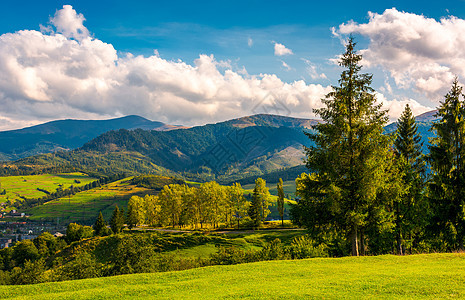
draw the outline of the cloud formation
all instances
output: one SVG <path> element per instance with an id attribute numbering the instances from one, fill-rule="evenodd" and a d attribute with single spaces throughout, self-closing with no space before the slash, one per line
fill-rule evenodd
<path id="1" fill-rule="evenodd" d="M 285 45 L 275 42 L 274 45 L 274 53 L 276 56 L 280 56 L 289 55 L 293 54 L 292 50 L 287 48 L 286 47 Z"/>
<path id="2" fill-rule="evenodd" d="M 26 30 L 0 35 L 0 92 L 0 130 L 19 128 L 55 119 L 73 118 L 84 119 L 99 119 L 134 114 L 171 124 L 198 125 L 264 112 L 308 118 L 314 117 L 313 109 L 321 107 L 321 100 L 332 88 L 318 84 L 307 84 L 302 80 L 286 83 L 273 74 L 251 75 L 243 68 L 235 70 L 229 62 L 219 61 L 212 55 L 199 55 L 192 65 L 180 60 L 174 61 L 163 59 L 156 49 L 151 57 L 130 55 L 120 56 L 112 45 L 95 38 L 83 24 L 85 18 L 70 6 L 65 6 L 50 19 L 51 26 L 41 31 Z M 409 100 L 415 114 L 428 110 L 413 100 Z M 276 42 L 280 54 L 292 54 L 291 50 Z M 397 107 L 397 102 L 381 98 L 386 107 Z M 324 74 L 318 74 L 315 69 L 315 76 L 323 78 Z"/>
<path id="3" fill-rule="evenodd" d="M 191 65 L 179 60 L 173 61 L 165 60 L 157 53 L 149 57 L 128 55 L 119 57 L 114 47 L 93 37 L 83 25 L 84 17 L 73 10 L 71 6 L 65 6 L 50 19 L 56 30 L 50 26 L 49 32 L 26 30 L 0 35 L 0 98 L 2 109 L 0 116 L 0 129 L 4 130 L 42 121 L 60 118 L 100 118 L 136 114 L 155 120 L 188 125 L 203 124 L 253 114 L 253 108 L 259 105 L 273 107 L 273 100 L 283 103 L 293 115 L 312 116 L 312 108 L 319 106 L 321 97 L 329 91 L 327 87 L 298 81 L 285 83 L 274 74 L 248 75 L 245 69 L 233 70 L 229 63 L 217 60 L 211 55 L 200 55 Z"/>
<path id="4" fill-rule="evenodd" d="M 369 23 L 359 24 L 352 22 L 340 25 L 336 34 L 343 34 L 358 33 L 368 37 L 370 43 L 367 49 L 361 51 L 366 66 L 380 66 L 388 71 L 399 88 L 408 89 L 412 88 L 418 92 L 425 95 L 431 100 L 436 102 L 441 100 L 451 85 L 454 75 L 465 76 L 465 53 L 462 49 L 465 42 L 465 20 L 450 16 L 437 20 L 420 15 L 398 11 L 394 8 L 385 10 L 383 14 L 369 13 Z"/>
<path id="5" fill-rule="evenodd" d="M 82 14 L 77 14 L 71 5 L 64 5 L 62 9 L 57 11 L 54 16 L 54 17 L 50 19 L 50 23 L 56 27 L 57 32 L 62 34 L 66 37 L 75 39 L 80 41 L 90 36 L 87 28 L 82 23 L 86 20 Z"/>

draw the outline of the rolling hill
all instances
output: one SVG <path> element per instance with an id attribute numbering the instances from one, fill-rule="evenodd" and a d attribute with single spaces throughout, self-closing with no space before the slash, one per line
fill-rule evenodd
<path id="1" fill-rule="evenodd" d="M 0 132 L 0 160 L 14 160 L 38 154 L 54 152 L 58 150 L 67 150 L 79 148 L 85 143 L 101 134 L 111 130 L 126 129 L 134 129 L 139 128 L 147 130 L 169 130 L 177 128 L 179 126 L 172 126 L 159 122 L 148 120 L 139 116 L 133 115 L 114 119 L 104 120 L 59 120 L 17 130 L 5 131 Z"/>
<path id="2" fill-rule="evenodd" d="M 122 129 L 108 131 L 88 141 L 80 148 L 70 151 L 57 151 L 53 153 L 28 157 L 9 164 L 4 164 L 3 170 L 10 168 L 17 168 L 20 175 L 43 169 L 47 166 L 68 166 L 77 170 L 84 170 L 104 174 L 124 173 L 131 174 L 148 173 L 162 175 L 179 176 L 200 181 L 215 180 L 224 183 L 246 179 L 247 183 L 254 177 L 270 174 L 284 176 L 287 171 L 295 173 L 295 167 L 303 165 L 304 154 L 302 148 L 310 145 L 310 141 L 303 131 L 311 131 L 311 126 L 317 123 L 317 120 L 296 118 L 274 115 L 259 114 L 226 121 L 219 123 L 167 131 L 136 129 Z M 427 152 L 428 139 L 435 134 L 429 130 L 434 119 L 434 111 L 418 116 L 418 127 L 424 141 L 423 151 Z M 153 122 L 133 116 L 128 119 L 139 120 L 138 126 L 145 128 L 155 126 Z M 393 133 L 397 124 L 393 123 L 386 126 L 386 133 Z M 14 175 L 9 171 L 3 174 Z"/>

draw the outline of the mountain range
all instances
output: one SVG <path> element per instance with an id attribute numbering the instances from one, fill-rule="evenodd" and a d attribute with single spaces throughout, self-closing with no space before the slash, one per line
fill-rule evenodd
<path id="1" fill-rule="evenodd" d="M 38 154 L 54 152 L 58 150 L 70 150 L 78 148 L 87 142 L 103 133 L 113 130 L 126 129 L 134 129 L 138 128 L 146 130 L 170 130 L 183 127 L 167 125 L 161 122 L 151 121 L 139 116 L 132 115 L 123 117 L 107 120 L 72 120 L 70 119 L 53 121 L 38 125 L 17 130 L 5 131 L 0 132 L 0 160 L 14 160 Z"/>
<path id="2" fill-rule="evenodd" d="M 303 131 L 311 131 L 311 126 L 319 122 L 318 120 L 287 117 L 275 115 L 259 114 L 207 125 L 192 127 L 171 126 L 139 117 L 133 116 L 103 121 L 89 121 L 69 120 L 55 121 L 19 130 L 0 132 L 0 150 L 7 159 L 23 158 L 8 164 L 24 170 L 29 168 L 66 165 L 103 174 L 124 172 L 129 174 L 146 173 L 180 175 L 199 180 L 216 180 L 225 182 L 258 176 L 302 165 L 304 157 L 303 146 L 310 146 L 310 141 Z M 419 130 L 424 139 L 424 150 L 427 151 L 427 141 L 433 134 L 429 129 L 434 118 L 434 112 L 429 112 L 417 117 Z M 397 124 L 393 123 L 385 127 L 387 133 L 394 132 Z M 41 152 L 50 152 L 46 154 L 29 156 L 28 152 L 36 154 Z"/>

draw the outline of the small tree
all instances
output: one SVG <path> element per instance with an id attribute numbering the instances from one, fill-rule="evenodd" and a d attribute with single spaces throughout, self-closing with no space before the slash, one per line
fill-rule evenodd
<path id="1" fill-rule="evenodd" d="M 270 198 L 271 196 L 267 187 L 266 186 L 266 181 L 261 178 L 257 178 L 255 182 L 255 186 L 253 191 L 251 204 L 249 210 L 249 217 L 253 220 L 255 228 L 260 226 L 260 225 L 266 218 L 270 212 L 268 208 L 270 204 Z"/>
<path id="2" fill-rule="evenodd" d="M 127 218 L 126 223 L 127 223 L 129 228 L 131 229 L 137 225 L 143 223 L 145 216 L 143 208 L 143 199 L 140 197 L 136 196 L 132 196 L 129 201 L 128 204 Z"/>
<path id="3" fill-rule="evenodd" d="M 101 212 L 102 211 L 100 211 L 98 216 L 93 227 L 94 231 L 94 234 L 97 236 L 101 236 L 106 234 L 106 225 L 107 227 L 106 221 L 105 221 Z"/>
<path id="4" fill-rule="evenodd" d="M 249 204 L 246 200 L 244 196 L 244 191 L 239 183 L 234 183 L 232 186 L 228 187 L 228 192 L 227 190 L 228 197 L 230 204 L 231 209 L 232 207 L 232 213 L 237 222 L 237 227 L 239 230 L 240 220 L 243 219 L 247 214 L 247 209 Z"/>
<path id="5" fill-rule="evenodd" d="M 116 234 L 121 232 L 124 226 L 124 212 L 119 210 L 119 207 L 116 205 L 111 218 L 110 221 L 110 226 L 112 231 Z"/>
<path id="6" fill-rule="evenodd" d="M 282 222 L 282 226 L 284 227 L 283 219 L 284 217 L 284 197 L 283 182 L 282 178 L 280 178 L 278 183 L 277 184 L 278 199 L 277 200 L 278 211 Z"/>

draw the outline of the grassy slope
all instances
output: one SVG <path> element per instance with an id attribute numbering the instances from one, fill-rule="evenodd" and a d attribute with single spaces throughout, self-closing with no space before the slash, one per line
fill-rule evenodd
<path id="1" fill-rule="evenodd" d="M 0 298 L 67 299 L 128 298 L 184 299 L 189 298 L 203 299 L 232 298 L 291 299 L 299 298 L 354 299 L 456 299 L 465 297 L 465 254 L 431 254 L 399 257 L 390 255 L 374 257 L 352 258 L 354 257 L 263 262 L 231 266 L 215 266 L 176 272 L 126 275 L 113 277 L 24 286 L 0 286 Z"/>
<path id="2" fill-rule="evenodd" d="M 95 220 L 100 210 L 105 218 L 109 219 L 116 204 L 117 205 L 126 209 L 128 199 L 133 195 L 142 195 L 155 193 L 148 189 L 129 184 L 127 179 L 123 179 L 103 186 L 99 188 L 95 188 L 90 190 L 81 192 L 69 197 L 64 197 L 27 210 L 27 214 L 31 214 L 30 219 L 35 220 L 45 219 L 50 220 L 56 220 L 57 217 L 66 222 L 82 222 L 88 220 Z"/>
<path id="3" fill-rule="evenodd" d="M 1 188 L 6 190 L 6 195 L 0 195 L 0 202 L 5 202 L 9 200 L 13 202 L 18 201 L 22 201 L 21 197 L 32 198 L 37 198 L 45 196 L 47 194 L 36 189 L 39 188 L 46 190 L 49 192 L 55 192 L 60 186 L 64 189 L 68 188 L 72 185 L 77 186 L 82 186 L 97 179 L 88 176 L 82 173 L 76 172 L 77 173 L 60 174 L 54 175 L 50 174 L 22 176 L 16 176 L 0 177 Z M 80 183 L 76 183 L 75 179 L 81 182 Z"/>
<path id="4" fill-rule="evenodd" d="M 287 181 L 283 181 L 283 188 L 285 195 L 290 195 L 292 199 L 293 198 L 295 197 L 296 187 L 295 180 L 291 180 Z M 266 186 L 267 186 L 269 190 L 272 195 L 277 195 L 277 183 L 269 182 L 267 182 Z M 253 190 L 255 185 L 256 184 L 246 184 L 248 185 L 243 185 L 242 187 L 247 190 Z"/>

